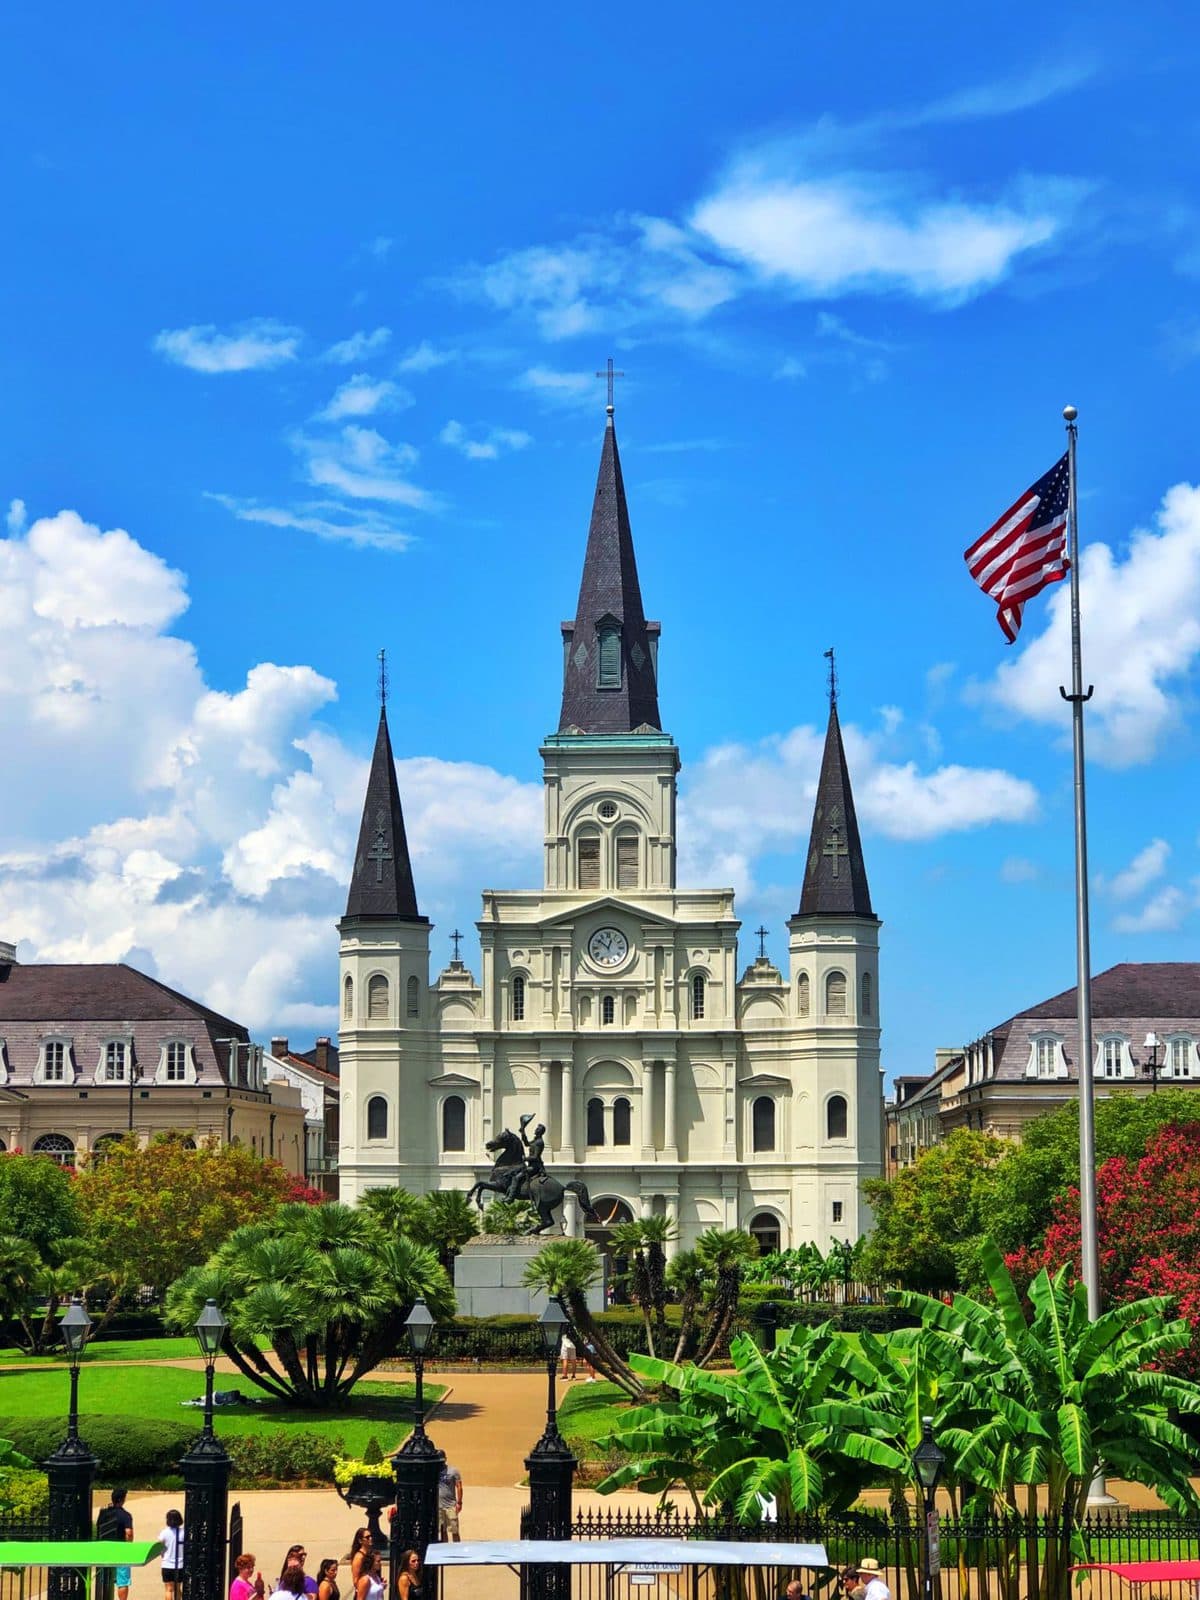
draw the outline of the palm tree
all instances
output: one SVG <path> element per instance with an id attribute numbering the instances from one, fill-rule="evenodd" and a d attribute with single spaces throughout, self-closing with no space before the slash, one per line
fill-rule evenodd
<path id="1" fill-rule="evenodd" d="M 418 1197 L 405 1188 L 399 1186 L 369 1190 L 360 1197 L 358 1203 L 360 1207 L 368 1211 L 394 1234 L 412 1234 L 414 1214 L 420 1205 Z"/>
<path id="2" fill-rule="evenodd" d="M 752 1236 L 741 1230 L 708 1229 L 698 1237 L 694 1248 L 697 1261 L 711 1281 L 712 1321 L 702 1341 L 696 1364 L 703 1367 L 711 1361 L 728 1337 L 738 1309 L 744 1266 L 758 1254 L 758 1246 Z"/>
<path id="3" fill-rule="evenodd" d="M 680 1251 L 668 1264 L 666 1271 L 666 1288 L 680 1303 L 680 1325 L 673 1360 L 678 1363 L 693 1354 L 697 1340 L 697 1324 L 704 1293 L 709 1282 L 707 1269 L 694 1250 Z"/>
<path id="4" fill-rule="evenodd" d="M 36 1246 L 20 1236 L 0 1233 L 0 1320 L 9 1320 L 20 1326 L 26 1348 L 31 1351 L 37 1349 L 37 1335 L 32 1324 L 32 1316 L 38 1293 L 42 1266 Z"/>
<path id="5" fill-rule="evenodd" d="M 649 1355 L 657 1356 L 656 1337 L 660 1348 L 665 1348 L 667 1334 L 666 1311 L 666 1245 L 678 1235 L 673 1220 L 665 1216 L 651 1216 L 613 1226 L 611 1233 L 611 1247 L 615 1254 L 626 1257 L 630 1265 L 631 1287 L 645 1325 Z"/>
<path id="6" fill-rule="evenodd" d="M 408 1232 L 416 1239 L 436 1250 L 444 1268 L 451 1273 L 454 1258 L 466 1243 L 479 1233 L 477 1212 L 467 1199 L 466 1192 L 459 1190 L 430 1191 L 417 1202 Z"/>
<path id="7" fill-rule="evenodd" d="M 423 1295 L 436 1317 L 452 1316 L 455 1303 L 447 1274 L 430 1248 L 389 1232 L 369 1211 L 331 1203 L 317 1208 L 298 1203 L 283 1206 L 267 1220 L 238 1228 L 202 1267 L 191 1269 L 173 1284 L 167 1294 L 167 1323 L 181 1331 L 192 1328 L 206 1298 L 215 1298 L 230 1322 L 223 1349 L 244 1377 L 277 1398 L 313 1408 L 336 1406 L 348 1395 L 357 1381 L 399 1347 L 406 1315 L 419 1294 Z"/>
<path id="8" fill-rule="evenodd" d="M 601 1259 L 594 1245 L 582 1239 L 561 1239 L 547 1243 L 526 1267 L 523 1279 L 525 1286 L 561 1300 L 576 1338 L 590 1353 L 592 1364 L 631 1398 L 640 1402 L 646 1399 L 644 1387 L 613 1349 L 595 1321 L 587 1304 L 587 1292 L 601 1275 Z"/>

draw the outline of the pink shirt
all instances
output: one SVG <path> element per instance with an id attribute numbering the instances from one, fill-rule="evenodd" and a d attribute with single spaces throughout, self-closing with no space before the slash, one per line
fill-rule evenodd
<path id="1" fill-rule="evenodd" d="M 234 1580 L 230 1588 L 229 1600 L 250 1600 L 255 1594 L 254 1584 L 238 1575 Z"/>

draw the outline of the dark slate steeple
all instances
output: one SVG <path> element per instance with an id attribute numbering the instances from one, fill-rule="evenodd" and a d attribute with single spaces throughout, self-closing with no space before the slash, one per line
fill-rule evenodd
<path id="1" fill-rule="evenodd" d="M 575 622 L 564 624 L 564 683 L 559 733 L 614 734 L 661 729 L 656 680 L 659 625 L 645 620 L 612 412 L 609 406 Z"/>
<path id="2" fill-rule="evenodd" d="M 837 710 L 836 690 L 831 683 L 830 713 L 814 811 L 812 830 L 798 915 L 874 917 Z"/>
<path id="3" fill-rule="evenodd" d="M 381 705 L 379 725 L 371 766 L 346 909 L 346 918 L 425 922 L 418 909 L 385 707 Z"/>

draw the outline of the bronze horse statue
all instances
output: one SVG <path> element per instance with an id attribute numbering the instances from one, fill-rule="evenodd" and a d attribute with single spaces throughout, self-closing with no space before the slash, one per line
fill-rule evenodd
<path id="1" fill-rule="evenodd" d="M 549 1174 L 543 1173 L 529 1179 L 525 1196 L 538 1213 L 538 1223 L 527 1230 L 532 1234 L 542 1233 L 555 1225 L 554 1211 L 562 1204 L 565 1193 L 570 1192 L 576 1196 L 586 1221 L 599 1222 L 599 1217 L 592 1206 L 586 1185 L 581 1180 L 571 1180 L 564 1184 Z M 482 1212 L 483 1204 L 482 1196 L 487 1193 L 507 1195 L 516 1170 L 525 1168 L 525 1153 L 519 1136 L 506 1129 L 486 1143 L 484 1148 L 495 1158 L 490 1176 L 474 1184 L 468 1193 L 468 1201 L 474 1200 Z"/>

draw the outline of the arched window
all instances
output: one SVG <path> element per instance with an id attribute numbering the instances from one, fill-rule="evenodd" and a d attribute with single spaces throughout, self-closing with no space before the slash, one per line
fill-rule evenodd
<path id="1" fill-rule="evenodd" d="M 598 639 L 597 670 L 597 687 L 603 689 L 619 689 L 621 685 L 621 638 L 619 629 L 613 625 L 600 629 Z"/>
<path id="2" fill-rule="evenodd" d="M 705 1015 L 705 977 L 701 974 L 697 974 L 692 977 L 691 988 L 691 1015 L 693 1020 L 702 1020 Z"/>
<path id="3" fill-rule="evenodd" d="M 107 1081 L 125 1081 L 126 1073 L 127 1047 L 123 1041 L 109 1041 L 105 1046 L 103 1070 L 103 1078 Z"/>
<path id="4" fill-rule="evenodd" d="M 617 1099 L 614 1103 L 613 1128 L 613 1142 L 615 1146 L 627 1146 L 631 1144 L 631 1118 L 632 1108 L 629 1100 L 623 1097 Z"/>
<path id="5" fill-rule="evenodd" d="M 593 1097 L 587 1102 L 586 1115 L 586 1141 L 588 1146 L 601 1146 L 605 1145 L 604 1110 L 603 1100 Z"/>
<path id="6" fill-rule="evenodd" d="M 519 974 L 513 977 L 511 985 L 511 1016 L 513 1021 L 523 1021 L 525 1016 L 525 978 Z"/>
<path id="7" fill-rule="evenodd" d="M 0 1137 L 0 1152 L 7 1152 L 7 1146 L 5 1141 Z"/>
<path id="8" fill-rule="evenodd" d="M 110 1133 L 99 1136 L 94 1142 L 92 1148 L 92 1160 L 94 1166 L 101 1163 L 112 1146 L 120 1142 L 121 1135 L 116 1133 Z"/>
<path id="9" fill-rule="evenodd" d="M 758 1243 L 760 1254 L 769 1254 L 779 1251 L 781 1247 L 781 1231 L 778 1219 L 769 1213 L 762 1212 L 755 1215 L 751 1220 L 747 1230 Z"/>
<path id="10" fill-rule="evenodd" d="M 184 1041 L 168 1041 L 165 1046 L 164 1065 L 164 1077 L 166 1082 L 186 1082 L 188 1063 L 188 1044 Z"/>
<path id="11" fill-rule="evenodd" d="M 367 988 L 367 1015 L 370 1020 L 387 1020 L 389 1009 L 389 987 L 387 978 L 379 973 L 369 977 Z"/>
<path id="12" fill-rule="evenodd" d="M 342 1012 L 343 1018 L 348 1020 L 353 1017 L 353 1007 L 354 989 L 353 978 L 347 974 L 343 986 L 343 1001 Z"/>
<path id="13" fill-rule="evenodd" d="M 48 1133 L 37 1137 L 32 1147 L 32 1153 L 47 1155 L 63 1167 L 73 1168 L 75 1164 L 75 1147 L 71 1139 L 66 1136 L 55 1133 Z"/>
<path id="14" fill-rule="evenodd" d="M 616 885 L 618 889 L 627 889 L 636 888 L 638 884 L 638 836 L 632 833 L 623 833 L 616 837 Z"/>
<path id="15" fill-rule="evenodd" d="M 825 1011 L 828 1016 L 845 1016 L 847 1008 L 847 986 L 845 974 L 837 971 L 828 974 L 825 985 Z"/>
<path id="16" fill-rule="evenodd" d="M 406 989 L 406 1013 L 409 1018 L 416 1018 L 419 1014 L 419 983 L 416 975 L 408 977 Z"/>
<path id="17" fill-rule="evenodd" d="M 776 1150 L 776 1109 L 774 1099 L 768 1096 L 759 1096 L 752 1104 L 752 1147 L 755 1152 L 770 1152 Z"/>
<path id="18" fill-rule="evenodd" d="M 873 1004 L 872 979 L 870 972 L 863 972 L 861 980 L 861 1014 L 865 1017 L 871 1016 Z"/>
<path id="19" fill-rule="evenodd" d="M 382 1140 L 388 1138 L 388 1105 L 384 1096 L 374 1095 L 368 1099 L 366 1108 L 368 1140 Z"/>
<path id="20" fill-rule="evenodd" d="M 810 978 L 808 972 L 801 972 L 797 981 L 797 1011 L 799 1016 L 806 1017 L 810 1015 L 811 999 L 811 989 Z"/>
<path id="21" fill-rule="evenodd" d="M 615 1001 L 613 995 L 607 994 L 602 997 L 601 1006 L 601 1022 L 605 1025 L 613 1024 L 615 1017 Z"/>
<path id="22" fill-rule="evenodd" d="M 598 835 L 585 835 L 580 836 L 577 841 L 577 887 L 581 889 L 595 889 L 600 887 L 600 839 Z"/>
<path id="23" fill-rule="evenodd" d="M 460 1096 L 448 1096 L 442 1105 L 442 1148 L 444 1153 L 463 1152 L 466 1148 L 466 1109 L 465 1102 Z"/>
<path id="24" fill-rule="evenodd" d="M 843 1095 L 834 1095 L 827 1101 L 827 1139 L 843 1139 L 847 1137 L 848 1129 L 848 1103 Z"/>

